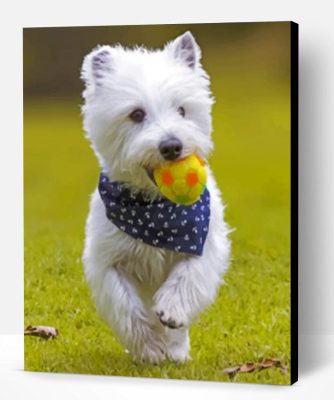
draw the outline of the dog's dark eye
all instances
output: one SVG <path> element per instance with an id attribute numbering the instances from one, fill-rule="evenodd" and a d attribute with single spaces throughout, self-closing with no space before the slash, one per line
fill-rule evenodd
<path id="1" fill-rule="evenodd" d="M 141 109 L 135 109 L 129 116 L 129 117 L 132 121 L 136 123 L 140 123 L 144 120 L 145 116 L 145 112 Z"/>
<path id="2" fill-rule="evenodd" d="M 185 117 L 185 111 L 183 107 L 181 105 L 178 109 L 178 113 L 183 117 Z"/>

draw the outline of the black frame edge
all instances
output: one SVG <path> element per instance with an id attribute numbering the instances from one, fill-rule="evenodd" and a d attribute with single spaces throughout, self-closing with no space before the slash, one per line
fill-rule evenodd
<path id="1" fill-rule="evenodd" d="M 291 54 L 291 75 L 290 90 L 291 132 L 291 205 L 291 265 L 290 263 L 291 274 L 291 360 L 290 383 L 292 384 L 298 381 L 298 164 L 299 160 L 298 153 L 298 89 L 299 46 L 298 43 L 299 35 L 298 24 L 294 22 L 290 23 L 291 34 L 290 38 Z"/>

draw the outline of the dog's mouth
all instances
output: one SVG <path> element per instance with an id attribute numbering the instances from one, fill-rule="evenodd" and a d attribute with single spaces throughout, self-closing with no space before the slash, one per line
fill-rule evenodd
<path id="1" fill-rule="evenodd" d="M 195 152 L 187 151 L 183 151 L 183 153 L 177 159 L 173 160 L 161 160 L 152 166 L 153 165 L 142 165 L 143 168 L 146 172 L 148 177 L 155 186 L 158 186 L 155 180 L 154 175 L 154 169 L 162 167 L 168 165 L 172 162 L 178 162 L 182 161 L 186 158 L 191 154 Z M 203 159 L 205 158 L 201 156 L 199 156 Z M 198 153 L 197 151 L 196 154 Z"/>
<path id="2" fill-rule="evenodd" d="M 150 179 L 154 182 L 155 182 L 154 177 L 153 169 L 152 168 L 148 168 L 147 171 L 147 173 Z"/>
<path id="3" fill-rule="evenodd" d="M 145 170 L 149 178 L 154 184 L 155 186 L 156 184 L 154 177 L 153 168 L 151 167 L 144 167 Z"/>
<path id="4" fill-rule="evenodd" d="M 154 169 L 162 166 L 167 165 L 171 162 L 169 161 L 164 161 L 159 164 L 158 163 L 155 167 L 149 166 L 145 166 L 143 167 L 147 174 L 150 180 L 157 186 L 157 185 L 154 178 Z M 181 157 L 180 157 L 176 160 L 173 161 L 176 162 L 184 160 L 187 156 L 187 154 L 185 154 Z"/>

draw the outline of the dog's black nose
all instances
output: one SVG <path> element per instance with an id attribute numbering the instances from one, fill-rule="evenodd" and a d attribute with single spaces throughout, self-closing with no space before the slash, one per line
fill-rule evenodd
<path id="1" fill-rule="evenodd" d="M 169 161 L 177 159 L 181 155 L 183 146 L 180 140 L 176 138 L 170 138 L 161 142 L 159 146 L 159 150 L 164 159 Z"/>

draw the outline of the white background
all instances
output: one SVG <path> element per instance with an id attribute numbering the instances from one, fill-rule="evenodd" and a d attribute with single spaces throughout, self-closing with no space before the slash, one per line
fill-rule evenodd
<path id="1" fill-rule="evenodd" d="M 0 334 L 21 334 L 23 327 L 23 176 L 22 111 L 22 27 L 167 23 L 255 21 L 273 21 L 292 20 L 300 24 L 300 270 L 300 315 L 299 319 L 304 358 L 316 366 L 321 365 L 322 355 L 330 354 L 324 350 L 318 352 L 307 344 L 310 337 L 304 335 L 334 335 L 334 210 L 334 128 L 333 124 L 334 104 L 334 15 L 330 1 L 294 1 L 246 0 L 212 1 L 178 0 L 152 1 L 145 0 L 93 1 L 29 1 L 2 3 L 1 11 L 0 60 L 0 111 L 1 140 L 0 145 L 0 185 L 1 189 L 0 222 L 1 261 L 0 268 Z M 162 390 L 170 384 L 155 383 L 152 387 L 169 396 L 188 387 L 197 399 L 206 391 L 197 384 L 174 384 L 172 392 Z M 220 384 L 218 393 L 232 393 L 234 385 Z M 116 398 L 121 398 L 122 388 L 127 386 L 122 379 L 118 381 L 120 395 Z M 146 397 L 145 390 L 137 389 L 133 392 Z M 34 377 L 34 381 L 37 391 L 39 379 Z M 280 389 L 278 394 L 286 396 L 287 392 Z M 211 386 L 212 394 L 216 392 L 217 386 Z M 96 382 L 111 382 L 96 378 Z M 138 387 L 144 388 L 148 385 L 140 383 Z M 58 382 L 55 377 L 50 382 Z M 65 382 L 71 382 L 71 376 Z"/>

